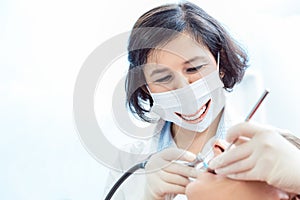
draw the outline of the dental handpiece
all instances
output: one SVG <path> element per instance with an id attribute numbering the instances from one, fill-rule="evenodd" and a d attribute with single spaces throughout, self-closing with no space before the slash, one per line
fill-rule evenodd
<path id="1" fill-rule="evenodd" d="M 247 116 L 245 120 L 245 122 L 251 121 L 250 120 L 253 116 L 257 110 L 260 106 L 263 101 L 269 93 L 269 91 L 270 90 L 266 89 L 265 90 L 255 105 Z M 198 164 L 202 162 L 203 162 L 204 166 L 205 167 L 206 167 L 208 172 L 216 173 L 212 170 L 208 168 L 208 164 L 204 161 L 204 158 L 201 153 L 199 153 L 194 161 L 191 162 L 187 164 L 187 165 L 191 167 L 195 167 Z M 239 138 L 236 138 L 226 149 L 225 151 L 227 151 L 237 142 Z"/>
<path id="2" fill-rule="evenodd" d="M 187 166 L 191 167 L 195 167 L 197 165 L 202 162 L 205 164 L 204 158 L 201 153 L 198 153 L 195 160 L 189 163 L 187 163 Z"/>

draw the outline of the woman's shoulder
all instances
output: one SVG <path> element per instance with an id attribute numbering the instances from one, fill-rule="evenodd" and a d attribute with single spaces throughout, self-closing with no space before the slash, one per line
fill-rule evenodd
<path id="1" fill-rule="evenodd" d="M 121 150 L 125 151 L 129 153 L 140 154 L 149 153 L 153 151 L 154 149 L 155 144 L 157 144 L 157 139 L 153 137 L 154 138 L 151 138 L 143 140 L 137 140 L 133 142 L 125 144 L 122 147 L 121 145 Z"/>
<path id="2" fill-rule="evenodd" d="M 131 141 L 121 145 L 119 148 L 119 152 L 115 159 L 117 164 L 117 165 L 121 167 L 119 168 L 125 170 L 137 163 L 149 157 L 149 156 L 157 151 L 159 141 L 160 133 L 163 124 L 162 120 L 156 124 L 155 130 L 154 128 L 153 133 L 153 134 L 147 137 L 140 139 L 131 140 Z"/>
<path id="3" fill-rule="evenodd" d="M 132 142 L 124 144 L 121 148 L 121 149 L 126 151 L 128 152 L 140 154 L 143 153 L 153 153 L 153 151 L 157 151 L 157 147 L 161 132 L 166 122 L 163 120 L 158 120 L 154 127 L 152 128 L 151 133 L 153 134 L 144 137 L 144 138 L 137 139 Z M 146 132 L 150 132 L 148 129 Z"/>

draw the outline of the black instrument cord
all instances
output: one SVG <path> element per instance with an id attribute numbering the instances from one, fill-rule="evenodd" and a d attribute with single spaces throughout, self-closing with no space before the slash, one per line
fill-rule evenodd
<path id="1" fill-rule="evenodd" d="M 113 186 L 110 190 L 108 194 L 106 195 L 105 200 L 110 200 L 121 184 L 131 175 L 136 171 L 139 169 L 144 169 L 147 163 L 148 159 L 147 160 L 137 164 L 132 167 L 123 174 Z"/>

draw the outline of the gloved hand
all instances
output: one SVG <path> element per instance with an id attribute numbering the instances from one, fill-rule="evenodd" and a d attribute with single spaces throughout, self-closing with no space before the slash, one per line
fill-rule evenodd
<path id="1" fill-rule="evenodd" d="M 152 155 L 145 167 L 146 171 L 146 180 L 145 195 L 145 199 L 150 200 L 154 200 L 164 199 L 166 194 L 184 194 L 186 185 L 190 182 L 189 177 L 196 178 L 197 174 L 196 169 L 192 167 L 189 167 L 183 164 L 176 162 L 177 160 L 190 162 L 194 160 L 197 156 L 192 153 L 181 149 L 174 148 L 170 148 L 162 151 L 156 154 Z"/>
<path id="2" fill-rule="evenodd" d="M 236 139 L 236 138 L 245 137 L 249 139 L 248 141 L 241 142 L 234 147 L 213 159 L 209 164 L 209 168 L 214 169 L 217 174 L 227 175 L 229 178 L 241 180 L 254 180 L 265 181 L 271 185 L 291 193 L 300 193 L 300 150 L 293 145 L 281 136 L 280 134 L 282 130 L 271 127 L 263 126 L 247 122 L 236 125 L 229 130 L 227 136 L 227 141 L 230 143 Z"/>

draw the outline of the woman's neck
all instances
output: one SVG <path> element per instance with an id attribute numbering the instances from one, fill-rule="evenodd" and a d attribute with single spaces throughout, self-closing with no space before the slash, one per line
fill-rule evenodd
<path id="1" fill-rule="evenodd" d="M 208 128 L 202 132 L 197 132 L 182 128 L 177 125 L 173 123 L 172 124 L 171 129 L 172 135 L 177 146 L 182 149 L 185 149 L 191 152 L 196 154 L 202 150 L 202 149 L 209 139 L 213 137 L 217 131 L 218 125 L 224 109 L 218 114 L 216 118 Z"/>

